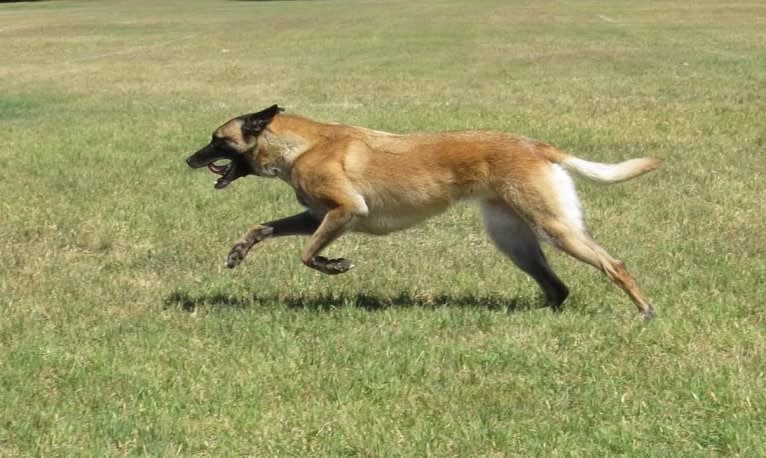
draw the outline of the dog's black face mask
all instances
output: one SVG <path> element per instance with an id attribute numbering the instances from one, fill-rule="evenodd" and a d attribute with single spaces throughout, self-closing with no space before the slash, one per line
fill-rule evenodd
<path id="1" fill-rule="evenodd" d="M 282 111 L 276 104 L 262 111 L 242 116 L 232 119 L 216 130 L 209 144 L 190 156 L 186 161 L 191 168 L 199 168 L 207 166 L 210 171 L 221 176 L 215 184 L 215 189 L 222 189 L 238 178 L 255 173 L 248 159 L 248 154 L 253 154 L 252 150 L 256 148 L 256 141 L 258 136 L 278 113 Z M 216 163 L 220 161 L 229 161 L 223 164 Z"/>

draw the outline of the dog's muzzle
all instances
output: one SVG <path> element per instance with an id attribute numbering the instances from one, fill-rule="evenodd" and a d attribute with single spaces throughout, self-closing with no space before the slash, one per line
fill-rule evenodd
<path id="1" fill-rule="evenodd" d="M 216 182 L 214 187 L 217 189 L 222 189 L 238 178 L 254 173 L 250 165 L 247 161 L 241 154 L 226 152 L 221 153 L 209 144 L 186 159 L 187 165 L 192 168 L 201 168 L 207 166 L 210 171 L 221 176 Z M 216 161 L 228 161 L 228 164 L 216 164 Z"/>

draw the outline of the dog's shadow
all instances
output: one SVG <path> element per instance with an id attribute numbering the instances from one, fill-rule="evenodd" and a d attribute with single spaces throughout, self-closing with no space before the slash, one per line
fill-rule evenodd
<path id="1" fill-rule="evenodd" d="M 245 309 L 254 307 L 285 306 L 291 309 L 299 309 L 327 311 L 341 307 L 354 307 L 370 311 L 375 311 L 396 308 L 419 307 L 432 309 L 446 307 L 469 308 L 482 308 L 490 310 L 505 310 L 511 312 L 540 308 L 543 302 L 527 298 L 511 298 L 499 295 L 479 295 L 467 294 L 463 295 L 441 294 L 433 295 L 413 294 L 406 290 L 390 296 L 375 295 L 366 293 L 314 294 L 292 294 L 284 295 L 255 293 L 251 294 L 229 295 L 221 293 L 210 293 L 196 294 L 183 291 L 176 291 L 166 296 L 164 303 L 166 308 L 176 307 L 191 312 L 205 306 L 214 308 Z"/>

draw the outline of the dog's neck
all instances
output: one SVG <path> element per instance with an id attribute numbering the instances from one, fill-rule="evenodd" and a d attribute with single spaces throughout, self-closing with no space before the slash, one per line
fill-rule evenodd
<path id="1" fill-rule="evenodd" d="M 265 164 L 272 173 L 284 179 L 288 177 L 295 161 L 305 152 L 313 146 L 309 135 L 302 135 L 302 130 L 293 128 L 290 116 L 280 115 L 274 119 L 270 125 L 259 136 L 260 149 L 265 156 Z"/>
<path id="2" fill-rule="evenodd" d="M 263 147 L 269 154 L 279 166 L 283 166 L 291 167 L 295 160 L 307 150 L 311 147 L 306 140 L 300 136 L 287 133 L 275 133 L 269 130 L 265 130 L 261 135 L 263 143 Z"/>
<path id="3" fill-rule="evenodd" d="M 259 137 L 259 142 L 262 142 L 261 149 L 267 153 L 270 165 L 276 174 L 284 179 L 288 177 L 295 161 L 303 154 L 315 146 L 318 139 L 322 138 L 321 131 L 321 124 L 300 116 L 279 114 L 270 124 L 268 128 L 263 131 Z"/>

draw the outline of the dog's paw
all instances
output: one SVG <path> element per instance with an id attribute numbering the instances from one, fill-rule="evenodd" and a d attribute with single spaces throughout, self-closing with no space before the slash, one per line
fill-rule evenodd
<path id="1" fill-rule="evenodd" d="M 316 256 L 313 260 L 313 267 L 322 272 L 329 275 L 334 275 L 344 273 L 353 268 L 354 266 L 350 260 L 344 258 L 330 259 L 320 256 Z"/>
<path id="2" fill-rule="evenodd" d="M 250 245 L 244 242 L 237 242 L 232 248 L 227 257 L 225 261 L 225 267 L 230 268 L 234 268 L 242 262 L 249 251 Z"/>
<path id="3" fill-rule="evenodd" d="M 645 321 L 649 321 L 653 320 L 656 316 L 656 314 L 652 308 L 648 308 L 642 312 L 642 315 Z"/>
<path id="4" fill-rule="evenodd" d="M 252 229 L 241 239 L 234 244 L 227 257 L 224 264 L 228 268 L 233 268 L 241 263 L 253 247 L 273 234 L 274 228 L 267 226 L 257 226 Z"/>

